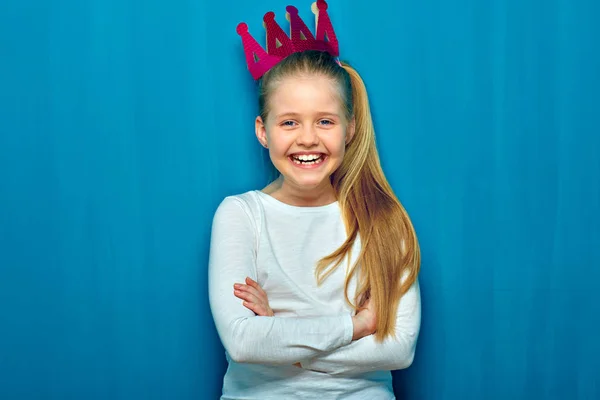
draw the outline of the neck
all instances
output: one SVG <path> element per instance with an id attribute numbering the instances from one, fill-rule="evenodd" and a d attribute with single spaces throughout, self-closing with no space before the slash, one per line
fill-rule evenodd
<path id="1" fill-rule="evenodd" d="M 287 182 L 283 176 L 280 177 L 263 189 L 263 192 L 272 196 L 278 200 L 294 206 L 307 207 L 321 206 L 331 204 L 337 200 L 335 191 L 329 180 L 327 180 L 317 187 L 311 188 L 304 188 L 296 186 Z"/>

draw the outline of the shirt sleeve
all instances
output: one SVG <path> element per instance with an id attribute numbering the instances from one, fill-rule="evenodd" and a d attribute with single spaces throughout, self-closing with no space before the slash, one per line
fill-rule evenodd
<path id="1" fill-rule="evenodd" d="M 302 367 L 310 370 L 328 373 L 332 375 L 353 375 L 376 370 L 394 370 L 408 368 L 412 363 L 414 357 L 416 345 L 420 329 L 421 312 L 420 289 L 418 279 L 400 300 L 397 313 L 395 335 L 389 337 L 380 343 L 375 341 L 374 335 L 367 336 L 335 350 L 301 362 Z"/>
<path id="2" fill-rule="evenodd" d="M 218 207 L 213 220 L 210 247 L 208 274 L 209 292 L 209 303 L 217 331 L 226 351 L 234 361 L 242 363 L 255 363 L 277 365 L 290 365 L 304 359 L 315 357 L 324 352 L 328 352 L 350 343 L 353 333 L 352 316 L 348 313 L 336 316 L 316 317 L 262 317 L 243 306 L 242 301 L 233 295 L 233 283 L 243 283 L 246 277 L 257 280 L 256 252 L 257 232 L 253 218 L 247 206 L 237 197 L 227 197 Z"/>

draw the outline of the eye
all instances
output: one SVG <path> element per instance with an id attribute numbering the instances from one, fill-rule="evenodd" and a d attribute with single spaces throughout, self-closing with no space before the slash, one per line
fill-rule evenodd
<path id="1" fill-rule="evenodd" d="M 330 120 L 326 120 L 326 119 L 324 120 L 320 120 L 319 123 L 320 124 L 323 126 L 330 126 L 334 124 L 334 122 Z"/>
<path id="2" fill-rule="evenodd" d="M 296 125 L 295 121 L 287 120 L 288 121 L 283 121 L 281 124 L 281 126 L 288 127 L 292 127 Z"/>

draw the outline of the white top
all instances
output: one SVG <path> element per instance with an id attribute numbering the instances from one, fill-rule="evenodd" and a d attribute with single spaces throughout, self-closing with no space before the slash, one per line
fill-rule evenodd
<path id="1" fill-rule="evenodd" d="M 407 368 L 412 362 L 420 326 L 420 296 L 418 280 L 402 298 L 397 313 L 395 338 L 389 338 L 378 344 L 372 335 L 352 342 L 353 329 L 351 317 L 354 313 L 344 299 L 345 274 L 359 253 L 360 240 L 356 240 L 350 264 L 342 264 L 318 287 L 316 283 L 315 267 L 318 260 L 338 248 L 347 238 L 338 202 L 316 207 L 291 206 L 259 191 L 251 191 L 239 195 L 226 197 L 219 206 L 213 219 L 209 266 L 209 301 L 217 330 L 225 349 L 229 366 L 224 378 L 222 399 L 344 399 L 394 400 L 390 370 Z M 243 283 L 247 276 L 257 281 L 267 294 L 274 317 L 258 317 L 233 295 L 233 283 Z M 352 300 L 357 281 L 353 277 L 348 296 Z M 303 368 L 292 365 L 300 361 Z"/>

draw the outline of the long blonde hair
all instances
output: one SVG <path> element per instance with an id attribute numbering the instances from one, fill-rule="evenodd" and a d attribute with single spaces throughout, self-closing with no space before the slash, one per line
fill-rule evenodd
<path id="1" fill-rule="evenodd" d="M 395 333 L 395 320 L 400 299 L 416 281 L 420 268 L 420 250 L 415 230 L 406 211 L 394 193 L 382 170 L 375 140 L 375 134 L 366 87 L 358 72 L 347 63 L 337 64 L 334 58 L 324 52 L 306 51 L 292 54 L 266 73 L 259 82 L 259 112 L 265 121 L 269 111 L 268 102 L 269 95 L 278 82 L 288 76 L 302 74 L 317 74 L 329 77 L 338 83 L 341 98 L 345 106 L 347 120 L 355 118 L 355 133 L 346 148 L 346 153 L 340 166 L 331 176 L 331 181 L 340 205 L 348 237 L 338 249 L 318 262 L 316 270 L 317 282 L 321 283 L 338 267 L 349 254 L 358 236 L 361 241 L 361 251 L 345 280 L 345 294 L 347 302 L 358 310 L 369 297 L 374 302 L 377 319 L 375 338 L 379 341 Z M 353 303 L 348 296 L 349 281 L 358 271 L 358 284 Z"/>

